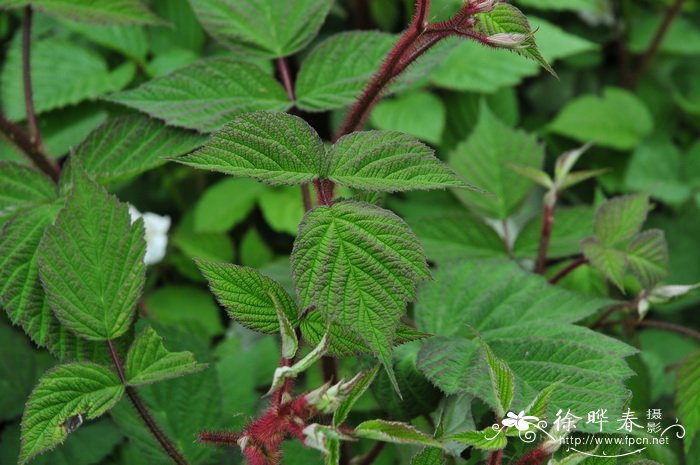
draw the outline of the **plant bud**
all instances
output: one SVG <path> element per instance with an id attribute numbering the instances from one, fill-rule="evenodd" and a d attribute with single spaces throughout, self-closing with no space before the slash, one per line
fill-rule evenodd
<path id="1" fill-rule="evenodd" d="M 486 40 L 489 44 L 501 47 L 510 48 L 521 48 L 525 47 L 524 43 L 532 36 L 528 34 L 512 33 L 499 33 L 487 37 Z"/>
<path id="2" fill-rule="evenodd" d="M 499 2 L 499 0 L 479 0 L 473 5 L 473 9 L 478 13 L 484 13 L 492 11 Z"/>

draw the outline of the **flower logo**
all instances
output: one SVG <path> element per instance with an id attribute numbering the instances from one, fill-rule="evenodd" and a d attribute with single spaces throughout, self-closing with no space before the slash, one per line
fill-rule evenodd
<path id="1" fill-rule="evenodd" d="M 515 426 L 519 431 L 527 431 L 529 428 L 530 422 L 538 422 L 539 418 L 532 416 L 526 416 L 524 411 L 519 412 L 521 413 L 516 414 L 513 412 L 508 412 L 505 419 L 502 420 L 502 424 L 507 427 L 511 427 Z"/>

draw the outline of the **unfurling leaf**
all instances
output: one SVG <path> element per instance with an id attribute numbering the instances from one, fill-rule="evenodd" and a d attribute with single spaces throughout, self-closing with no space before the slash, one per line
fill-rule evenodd
<path id="1" fill-rule="evenodd" d="M 430 436 L 420 431 L 413 426 L 406 423 L 381 420 L 370 420 L 362 423 L 355 428 L 354 433 L 358 437 L 380 441 L 401 444 L 409 444 L 443 448 L 443 445 Z"/>
<path id="2" fill-rule="evenodd" d="M 177 377 L 196 372 L 205 368 L 206 365 L 197 363 L 192 352 L 171 352 L 166 349 L 163 343 L 163 339 L 153 329 L 149 327 L 140 334 L 133 342 L 128 352 L 125 367 L 126 377 L 129 385 L 140 385 Z"/>
<path id="3" fill-rule="evenodd" d="M 479 340 L 486 357 L 489 373 L 496 398 L 498 402 L 498 413 L 502 418 L 509 409 L 514 396 L 514 375 L 507 363 L 496 356 L 484 340 Z"/>
<path id="4" fill-rule="evenodd" d="M 72 418 L 79 415 L 85 419 L 92 419 L 100 416 L 116 404 L 124 393 L 124 387 L 120 382 L 116 374 L 104 367 L 93 363 L 73 363 L 56 367 L 43 376 L 29 398 L 22 420 L 20 464 L 24 464 L 36 455 L 52 448 L 61 443 L 76 426 Z"/>

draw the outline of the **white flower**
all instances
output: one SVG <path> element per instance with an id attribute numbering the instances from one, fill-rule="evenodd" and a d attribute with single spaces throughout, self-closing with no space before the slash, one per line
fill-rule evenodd
<path id="1" fill-rule="evenodd" d="M 511 427 L 515 426 L 519 431 L 528 431 L 530 422 L 536 422 L 540 420 L 536 417 L 532 416 L 525 416 L 525 412 L 521 411 L 517 416 L 514 412 L 508 412 L 507 417 L 501 421 L 504 426 Z"/>
<path id="2" fill-rule="evenodd" d="M 148 212 L 142 213 L 137 210 L 133 205 L 129 204 L 129 212 L 131 217 L 132 223 L 141 218 L 143 219 L 145 231 L 145 239 L 147 244 L 144 262 L 148 266 L 159 262 L 164 258 L 168 241 L 167 234 L 171 224 L 171 220 L 169 216 L 163 216 Z"/>

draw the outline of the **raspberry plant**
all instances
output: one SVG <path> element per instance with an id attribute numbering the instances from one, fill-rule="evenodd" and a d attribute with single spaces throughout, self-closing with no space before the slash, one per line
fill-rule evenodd
<path id="1" fill-rule="evenodd" d="M 679 207 L 697 194 L 689 184 L 657 192 L 649 188 L 645 151 L 638 156 L 627 194 L 609 198 L 614 179 L 589 196 L 590 184 L 611 172 L 594 161 L 578 169 L 599 146 L 616 150 L 651 147 L 667 150 L 669 142 L 651 134 L 654 122 L 643 104 L 630 91 L 608 86 L 601 94 L 572 101 L 546 128 L 553 138 L 546 150 L 538 137 L 513 127 L 514 92 L 480 97 L 544 69 L 550 86 L 563 86 L 549 61 L 598 47 L 545 22 L 540 32 L 517 6 L 502 0 L 418 1 L 407 7 L 409 23 L 399 35 L 358 29 L 329 35 L 349 14 L 331 0 L 181 0 L 173 1 L 0 0 L 0 36 L 16 31 L 7 46 L 2 74 L 0 168 L 0 304 L 28 340 L 2 321 L 4 375 L 12 396 L 28 396 L 22 412 L 8 402 L 1 421 L 21 414 L 21 425 L 4 428 L 0 457 L 23 464 L 43 460 L 72 463 L 280 464 L 322 461 L 330 465 L 372 464 L 387 444 L 396 444 L 395 462 L 416 464 L 597 464 L 643 452 L 647 463 L 669 457 L 656 449 L 632 451 L 616 442 L 575 449 L 561 446 L 567 437 L 617 437 L 621 429 L 581 421 L 574 432 L 543 429 L 563 412 L 620 412 L 640 405 L 633 383 L 657 365 L 634 347 L 637 330 L 652 327 L 698 343 L 700 333 L 679 323 L 645 318 L 650 311 L 694 290 L 693 282 L 669 285 L 669 245 L 662 229 L 644 226 L 656 199 Z M 698 353 L 679 362 L 675 412 L 685 421 L 685 453 L 691 454 L 698 425 Z M 668 11 L 633 73 L 625 67 L 620 78 L 629 90 L 641 83 L 684 2 L 678 0 Z M 399 12 L 398 4 L 357 1 L 353 12 L 361 26 Z M 166 250 L 170 219 L 136 210 L 166 199 L 174 201 L 178 225 Z M 81 114 L 67 129 L 58 124 L 61 108 L 80 103 Z M 268 232 L 229 232 L 250 217 L 264 220 Z M 289 253 L 288 260 L 273 262 L 268 242 Z M 424 90 L 427 81 L 450 91 L 440 98 Z M 450 112 L 450 128 L 441 127 L 440 112 Z M 233 320 L 224 332 L 219 307 Z M 574 201 L 581 192 L 593 199 L 592 205 Z M 545 163 L 547 152 L 558 156 L 551 167 Z M 230 239 L 240 239 L 237 259 Z M 86 41 L 109 51 L 99 55 Z M 537 47 L 542 32 L 548 47 Z"/>

